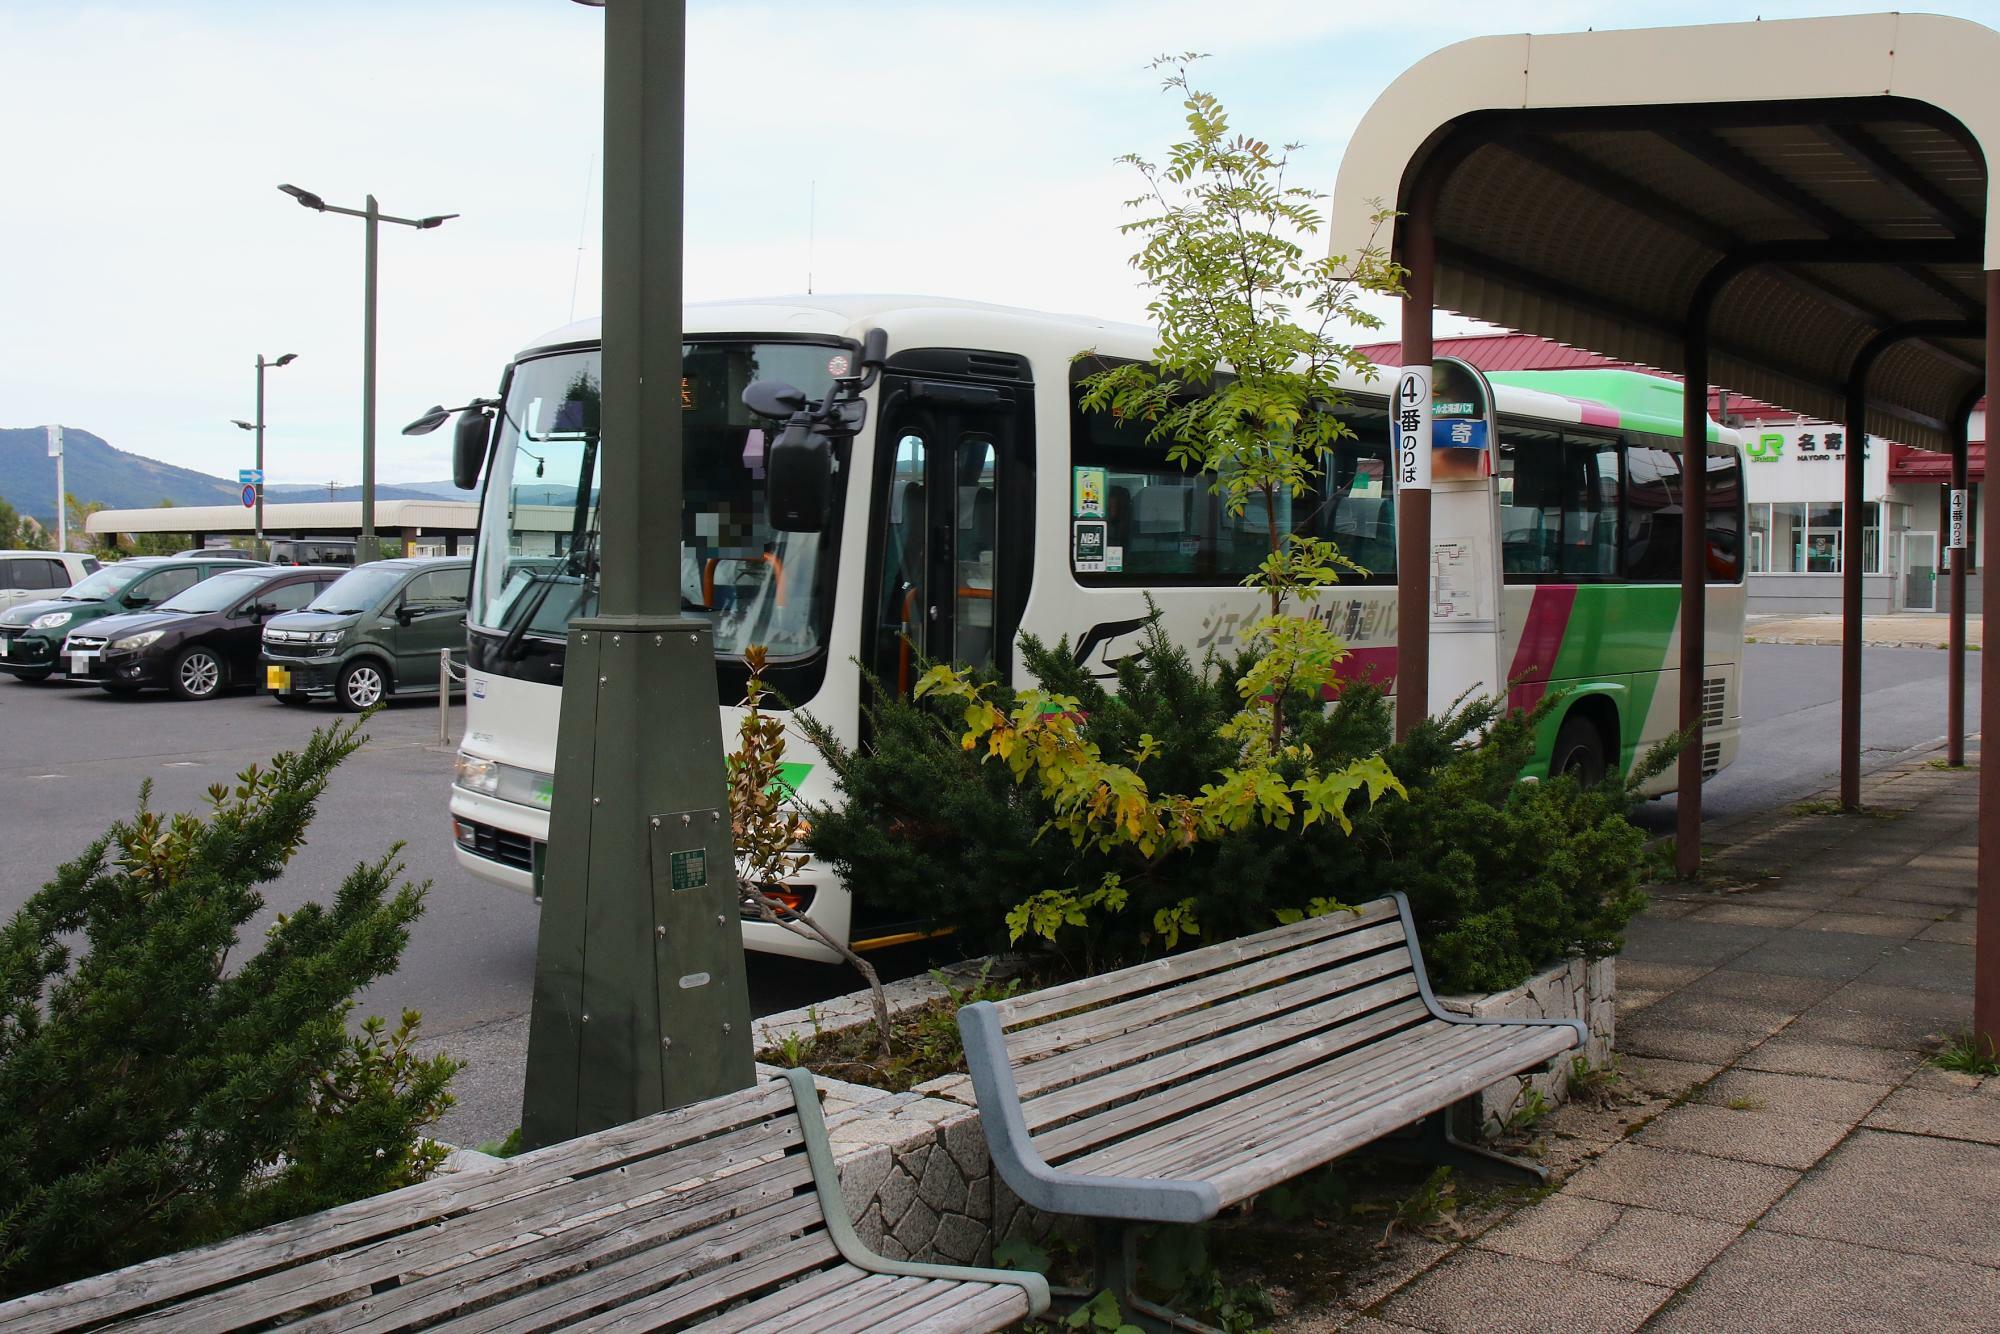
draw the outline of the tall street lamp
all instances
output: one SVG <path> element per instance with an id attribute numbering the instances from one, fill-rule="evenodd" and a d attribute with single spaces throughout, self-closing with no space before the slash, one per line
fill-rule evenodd
<path id="1" fill-rule="evenodd" d="M 277 187 L 311 210 L 362 218 L 365 224 L 364 352 L 362 426 L 361 538 L 357 546 L 356 565 L 376 558 L 379 554 L 374 525 L 374 471 L 377 275 L 377 235 L 379 222 L 390 222 L 421 230 L 434 228 L 459 214 L 432 215 L 414 219 L 382 214 L 373 195 L 367 195 L 364 209 L 333 206 L 317 195 L 289 183 Z"/>
<path id="2" fill-rule="evenodd" d="M 254 431 L 256 437 L 255 452 L 256 492 L 254 520 L 255 535 L 260 548 L 264 537 L 264 478 L 265 456 L 264 447 L 265 413 L 264 373 L 266 369 L 286 366 L 297 358 L 295 353 L 286 353 L 269 362 L 260 352 L 256 361 L 256 411 L 254 423 L 234 418 L 234 424 L 240 428 Z"/>

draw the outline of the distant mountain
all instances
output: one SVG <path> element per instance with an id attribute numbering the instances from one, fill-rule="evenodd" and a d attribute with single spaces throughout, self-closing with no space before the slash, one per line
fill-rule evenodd
<path id="1" fill-rule="evenodd" d="M 325 500 L 356 501 L 360 499 L 360 486 L 346 486 L 331 490 L 325 485 L 301 484 L 273 484 L 265 486 L 266 503 L 294 503 Z M 450 481 L 425 483 L 377 484 L 376 491 L 377 500 L 414 499 L 444 499 L 476 501 L 478 492 L 459 491 Z"/>
<path id="2" fill-rule="evenodd" d="M 110 508 L 148 508 L 167 500 L 177 506 L 235 504 L 241 489 L 232 478 L 216 477 L 118 449 L 94 434 L 76 427 L 65 427 L 65 488 L 84 502 L 98 501 Z M 45 427 L 0 428 L 0 498 L 53 527 L 55 508 L 54 462 L 47 456 Z M 328 488 L 314 485 L 273 485 L 265 488 L 268 502 L 328 500 Z M 377 486 L 379 500 L 436 498 L 449 483 L 424 483 L 411 486 Z M 358 500 L 359 486 L 338 488 L 335 499 Z M 471 499 L 473 494 L 449 489 L 450 498 Z"/>

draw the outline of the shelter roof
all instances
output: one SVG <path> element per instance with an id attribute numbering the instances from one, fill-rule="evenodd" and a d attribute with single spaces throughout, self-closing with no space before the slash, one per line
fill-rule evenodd
<path id="1" fill-rule="evenodd" d="M 88 533 L 214 532 L 253 531 L 255 510 L 241 506 L 162 506 L 146 508 L 96 511 L 87 517 L 85 527 Z M 441 532 L 470 532 L 476 530 L 479 506 L 475 501 L 434 500 L 385 500 L 376 504 L 375 522 L 378 530 L 419 529 Z M 361 530 L 361 507 L 358 501 L 265 504 L 264 525 L 267 532 Z"/>
<path id="2" fill-rule="evenodd" d="M 1430 55 L 1393 82 L 1359 123 L 1344 157 L 1329 216 L 1333 252 L 1350 254 L 1378 239 L 1375 215 L 1383 205 L 1406 210 L 1424 172 L 1436 179 L 1437 305 L 1640 365 L 1683 371 L 1683 330 L 1697 289 L 1723 279 L 1710 321 L 1712 381 L 1816 418 L 1840 419 L 1849 367 L 1879 330 L 1922 320 L 1926 336 L 1891 346 L 1870 377 L 1870 431 L 1930 449 L 1945 448 L 1948 425 L 1983 383 L 1983 268 L 2000 266 L 1986 145 L 2000 145 L 2000 34 L 1973 22 L 1930 15 L 1879 14 L 1843 18 L 1473 39 Z"/>

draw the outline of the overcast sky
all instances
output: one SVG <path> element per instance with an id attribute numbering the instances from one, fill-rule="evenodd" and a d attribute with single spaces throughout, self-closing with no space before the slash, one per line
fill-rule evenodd
<path id="1" fill-rule="evenodd" d="M 547 329 L 598 312 L 602 12 L 562 0 L 172 0 L 5 0 L 1 4 L 0 427 L 60 423 L 93 431 L 119 447 L 224 476 L 251 462 L 251 438 L 228 423 L 254 414 L 254 357 L 296 351 L 298 362 L 267 374 L 270 482 L 351 482 L 358 477 L 362 236 L 360 221 L 305 211 L 274 188 L 289 181 L 356 208 L 372 190 L 387 213 L 464 215 L 430 232 L 384 226 L 380 257 L 379 466 L 382 481 L 447 477 L 449 432 L 408 440 L 396 431 L 426 406 L 491 391 L 509 355 Z M 1143 308 L 1117 227 L 1133 182 L 1111 159 L 1126 150 L 1155 154 L 1179 131 L 1178 110 L 1144 66 L 1159 51 L 1208 51 L 1197 76 L 1230 106 L 1238 127 L 1273 141 L 1305 140 L 1295 178 L 1330 189 L 1349 129 L 1394 75 L 1435 48 L 1478 34 L 1865 12 L 1882 4 L 1621 0 L 1120 0 L 1102 3 L 694 3 L 690 4 L 686 282 L 689 299 L 803 291 L 899 290 L 1138 319 Z M 1934 0 L 1924 7 L 2000 25 L 2000 0 Z"/>

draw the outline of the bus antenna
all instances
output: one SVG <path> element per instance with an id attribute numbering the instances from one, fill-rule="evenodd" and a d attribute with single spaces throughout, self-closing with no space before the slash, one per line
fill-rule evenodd
<path id="1" fill-rule="evenodd" d="M 574 322 L 576 302 L 589 213 L 590 192 L 594 177 L 594 166 L 595 150 L 593 149 L 588 160 L 579 226 L 579 234 L 576 252 L 569 316 L 569 322 Z"/>

